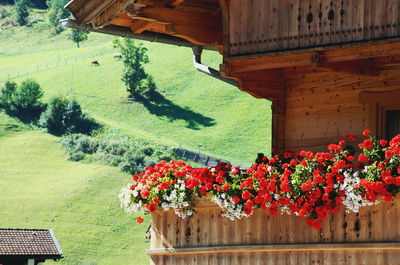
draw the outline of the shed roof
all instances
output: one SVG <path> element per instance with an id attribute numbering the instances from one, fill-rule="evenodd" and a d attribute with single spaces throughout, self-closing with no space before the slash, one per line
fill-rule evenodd
<path id="1" fill-rule="evenodd" d="M 0 228 L 0 256 L 38 256 L 50 258 L 61 258 L 62 251 L 56 239 L 52 229 L 18 229 Z"/>

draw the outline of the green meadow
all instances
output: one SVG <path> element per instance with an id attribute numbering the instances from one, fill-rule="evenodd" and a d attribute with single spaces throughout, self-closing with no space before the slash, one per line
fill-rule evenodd
<path id="1" fill-rule="evenodd" d="M 51 36 L 49 27 L 45 23 L 45 12 L 37 10 L 31 14 L 40 22 L 30 27 L 4 27 L 0 33 L 0 84 L 9 79 L 18 83 L 27 78 L 33 78 L 40 84 L 44 92 L 43 102 L 48 102 L 52 97 L 60 95 L 71 95 L 77 99 L 84 111 L 107 128 L 113 128 L 130 137 L 172 147 L 179 147 L 227 160 L 246 166 L 252 163 L 258 152 L 268 153 L 270 149 L 271 133 L 270 102 L 254 98 L 236 88 L 198 72 L 193 66 L 191 50 L 186 48 L 143 42 L 151 62 L 145 68 L 153 76 L 160 94 L 157 100 L 141 103 L 128 100 L 127 93 L 121 78 L 122 62 L 114 59 L 112 55 L 119 52 L 113 48 L 112 41 L 115 37 L 91 33 L 88 41 L 82 43 L 79 49 L 68 37 L 68 30 L 56 36 Z M 144 238 L 149 222 L 149 216 L 141 226 L 136 223 L 136 215 L 126 214 L 119 206 L 118 195 L 121 187 L 130 181 L 130 176 L 122 173 L 116 168 L 93 163 L 69 161 L 58 138 L 41 131 L 33 125 L 25 124 L 14 118 L 10 117 L 0 110 L 0 227 L 37 228 L 52 228 L 64 252 L 61 264 L 85 264 L 89 265 L 104 264 L 148 264 L 149 260 L 144 251 L 149 248 L 149 240 Z M 205 51 L 203 63 L 218 69 L 223 58 L 216 52 Z M 91 60 L 97 60 L 101 66 L 91 66 Z M 55 264 L 52 260 L 45 264 Z"/>
<path id="2" fill-rule="evenodd" d="M 144 251 L 149 247 L 149 241 L 145 238 L 145 232 L 149 223 L 149 218 L 145 217 L 145 223 L 140 225 L 136 223 L 136 215 L 126 214 L 119 206 L 118 194 L 122 186 L 126 185 L 131 179 L 128 175 L 120 173 L 118 169 L 106 166 L 68 161 L 56 137 L 34 130 L 27 130 L 24 125 L 0 113 L 0 227 L 17 228 L 52 228 L 64 253 L 61 264 L 148 264 L 149 260 Z M 54 264 L 52 260 L 45 264 Z"/>
<path id="3" fill-rule="evenodd" d="M 45 93 L 44 101 L 61 94 L 72 94 L 87 112 L 104 125 L 120 129 L 123 133 L 170 146 L 179 146 L 241 164 L 248 165 L 252 163 L 258 152 L 268 152 L 270 148 L 270 103 L 262 99 L 256 99 L 234 87 L 199 72 L 193 67 L 191 49 L 145 42 L 150 60 L 146 67 L 147 71 L 152 74 L 162 97 L 156 102 L 141 103 L 128 101 L 127 93 L 121 78 L 122 62 L 114 59 L 113 54 L 118 52 L 112 45 L 113 36 L 90 33 L 88 42 L 83 42 L 80 49 L 68 38 L 68 30 L 55 37 L 50 36 L 48 27 L 42 22 L 28 28 L 7 28 L 0 33 L 0 67 L 0 83 L 8 79 L 19 82 L 27 78 L 33 78 L 40 83 Z M 203 59 L 204 63 L 217 69 L 223 58 L 216 52 L 206 51 Z M 96 60 L 101 64 L 97 67 L 90 65 L 91 60 Z"/>

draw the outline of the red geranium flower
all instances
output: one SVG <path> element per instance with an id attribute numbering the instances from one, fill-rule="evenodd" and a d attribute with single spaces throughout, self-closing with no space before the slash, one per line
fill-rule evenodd
<path id="1" fill-rule="evenodd" d="M 156 206 L 155 203 L 151 202 L 153 203 L 151 203 L 148 205 L 148 209 L 150 212 L 154 212 L 156 210 Z"/>
<path id="2" fill-rule="evenodd" d="M 137 223 L 141 224 L 142 222 L 143 224 L 144 219 L 143 218 L 139 216 L 138 218 L 137 216 Z"/>
<path id="3" fill-rule="evenodd" d="M 229 185 L 227 182 L 223 187 L 224 190 L 227 191 L 229 190 Z"/>
<path id="4" fill-rule="evenodd" d="M 363 163 L 367 160 L 367 156 L 363 154 L 360 154 L 358 158 L 358 161 L 361 163 Z"/>
<path id="5" fill-rule="evenodd" d="M 245 199 L 245 201 L 249 199 L 251 197 L 251 193 L 250 192 L 246 190 L 247 191 L 242 192 L 242 197 L 244 201 Z"/>
<path id="6" fill-rule="evenodd" d="M 233 199 L 234 202 L 236 203 L 240 202 L 240 198 L 236 196 L 234 196 Z"/>
<path id="7" fill-rule="evenodd" d="M 273 216 L 275 216 L 276 215 L 278 211 L 277 206 L 271 206 L 269 209 L 269 213 Z"/>
<path id="8" fill-rule="evenodd" d="M 389 159 L 393 156 L 393 154 L 392 150 L 389 149 L 385 151 L 385 157 Z"/>
<path id="9" fill-rule="evenodd" d="M 145 188 L 141 190 L 141 195 L 143 198 L 147 198 L 149 196 L 150 192 L 147 188 Z"/>
<path id="10" fill-rule="evenodd" d="M 363 146 L 363 147 L 369 149 L 373 147 L 373 143 L 371 139 L 366 139 L 365 141 L 364 139 Z"/>
<path id="11" fill-rule="evenodd" d="M 370 130 L 364 130 L 363 133 L 364 136 L 368 136 L 370 134 Z"/>

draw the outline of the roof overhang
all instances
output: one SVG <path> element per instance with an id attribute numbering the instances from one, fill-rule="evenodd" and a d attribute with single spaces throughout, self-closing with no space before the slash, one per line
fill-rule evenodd
<path id="1" fill-rule="evenodd" d="M 196 45 L 209 45 L 222 49 L 222 24 L 221 13 L 218 0 L 209 0 L 205 1 L 197 0 L 109 0 L 102 1 L 98 0 L 72 0 L 64 7 L 71 11 L 78 24 L 83 25 L 89 25 L 94 29 L 98 29 L 111 26 L 116 26 L 121 28 L 125 28 L 134 34 L 142 34 L 145 32 L 152 32 L 159 33 L 183 39 Z"/>

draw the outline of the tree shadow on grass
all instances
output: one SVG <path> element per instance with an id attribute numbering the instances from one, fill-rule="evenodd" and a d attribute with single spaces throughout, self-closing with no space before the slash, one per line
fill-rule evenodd
<path id="1" fill-rule="evenodd" d="M 173 103 L 158 92 L 153 90 L 147 93 L 146 97 L 139 95 L 135 95 L 134 100 L 142 104 L 150 113 L 159 117 L 163 117 L 167 118 L 171 122 L 177 120 L 184 120 L 186 123 L 186 127 L 195 130 L 199 130 L 200 126 L 209 127 L 214 126 L 216 123 L 214 119 L 193 111 L 188 107 L 182 107 Z"/>

